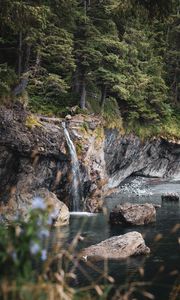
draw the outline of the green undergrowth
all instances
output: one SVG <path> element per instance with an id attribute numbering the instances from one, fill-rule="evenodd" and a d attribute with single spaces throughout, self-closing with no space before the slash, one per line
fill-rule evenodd
<path id="1" fill-rule="evenodd" d="M 61 117 L 64 113 L 64 115 L 68 113 L 67 108 L 63 106 L 59 103 L 46 101 L 42 98 L 39 96 L 33 96 L 29 98 L 29 108 L 31 111 L 31 112 L 40 114 L 48 116 L 54 116 Z"/>
<path id="2" fill-rule="evenodd" d="M 92 113 L 98 114 L 102 116 L 104 121 L 104 127 L 113 129 L 114 128 L 118 129 L 122 134 L 124 132 L 123 125 L 122 117 L 121 117 L 118 105 L 115 99 L 111 97 L 107 99 L 106 100 L 104 107 L 104 108 L 103 112 L 100 106 L 98 100 L 93 98 L 89 99 L 89 103 Z"/>
<path id="3" fill-rule="evenodd" d="M 118 105 L 115 99 L 111 97 L 107 99 L 105 103 L 103 113 L 99 103 L 98 99 L 94 98 L 88 98 L 88 110 L 77 110 L 77 113 L 90 114 L 94 114 L 98 116 L 104 120 L 103 125 L 105 128 L 118 129 L 119 132 L 123 134 L 126 133 L 128 134 L 133 133 L 138 136 L 143 140 L 148 138 L 161 136 L 168 139 L 174 138 L 175 139 L 180 139 L 180 111 L 178 111 L 169 118 L 158 123 L 148 124 L 137 122 L 130 122 L 132 121 L 125 122 L 121 116 Z M 39 96 L 34 96 L 29 99 L 29 107 L 32 113 L 42 114 L 47 116 L 51 116 L 64 117 L 69 113 L 69 109 L 73 104 L 73 100 L 69 98 L 69 106 L 65 106 L 63 100 L 60 102 L 49 102 L 45 100 Z M 86 132 L 86 124 L 83 124 L 84 129 Z"/>
<path id="4" fill-rule="evenodd" d="M 180 115 L 178 112 L 177 114 L 166 120 L 162 121 L 162 123 L 149 125 L 136 123 L 126 125 L 126 133 L 131 134 L 129 133 L 133 133 L 140 137 L 143 140 L 154 137 L 162 137 L 168 139 L 180 139 Z"/>

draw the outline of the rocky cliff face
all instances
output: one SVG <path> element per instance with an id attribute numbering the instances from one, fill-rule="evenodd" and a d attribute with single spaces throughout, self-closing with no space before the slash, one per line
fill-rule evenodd
<path id="1" fill-rule="evenodd" d="M 69 153 L 61 124 L 61 119 L 38 117 L 32 116 L 19 105 L 11 109 L 0 107 L 0 200 L 1 204 L 18 209 L 22 208 L 25 204 L 27 200 L 27 195 L 32 194 L 32 192 L 43 188 L 55 193 L 59 199 L 67 204 L 70 210 L 72 206 L 71 187 L 72 176 L 71 171 L 71 165 Z M 84 198 L 83 203 L 84 209 L 91 211 L 98 211 L 101 209 L 103 194 L 104 191 L 118 186 L 122 180 L 133 174 L 138 174 L 144 176 L 166 177 L 170 176 L 180 178 L 180 144 L 173 142 L 169 142 L 163 139 L 156 139 L 142 143 L 140 139 L 132 135 L 126 136 L 120 136 L 116 130 L 103 130 L 100 117 L 77 115 L 68 119 L 66 124 L 72 139 L 76 147 L 80 165 L 81 177 L 81 186 Z"/>
<path id="2" fill-rule="evenodd" d="M 143 142 L 137 137 L 133 135 L 124 136 L 120 136 L 116 130 L 106 130 L 105 153 L 105 158 L 107 171 L 109 180 L 108 181 L 108 187 L 111 188 L 117 187 L 123 180 L 131 175 L 135 175 L 143 176 L 164 178 L 167 177 L 176 179 L 180 179 L 180 142 L 176 141 L 168 141 L 162 138 L 153 139 Z"/>
<path id="3" fill-rule="evenodd" d="M 0 107 L 0 199 L 1 205 L 7 205 L 14 210 L 21 209 L 27 202 L 30 194 L 34 191 L 44 188 L 55 193 L 59 199 L 66 203 L 70 209 L 72 208 L 71 185 L 72 178 L 70 157 L 61 122 L 61 119 L 38 117 L 33 116 L 27 112 L 18 104 L 11 109 Z M 77 116 L 67 122 L 67 126 L 78 153 L 81 173 L 81 184 L 83 195 L 83 208 L 92 211 L 98 211 L 101 207 L 101 188 L 103 184 L 105 165 L 103 147 L 103 140 L 101 144 L 95 132 L 100 123 L 98 119 L 94 118 L 93 123 L 90 117 Z"/>
<path id="4" fill-rule="evenodd" d="M 15 209 L 20 209 L 26 201 L 26 195 L 41 188 L 46 188 L 56 193 L 61 200 L 63 198 L 67 200 L 68 187 L 69 160 L 66 153 L 64 136 L 63 135 L 63 130 L 56 125 L 52 126 L 48 123 L 42 122 L 37 123 L 37 120 L 32 120 L 32 117 L 18 105 L 11 109 L 6 109 L 1 106 L 0 113 L 0 180 L 1 184 L 0 189 L 0 199 L 1 203 L 7 204 Z"/>

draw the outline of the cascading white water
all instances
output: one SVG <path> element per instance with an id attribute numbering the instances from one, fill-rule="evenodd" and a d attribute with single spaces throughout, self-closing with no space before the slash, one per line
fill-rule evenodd
<path id="1" fill-rule="evenodd" d="M 80 211 L 81 198 L 81 190 L 80 185 L 81 181 L 80 180 L 80 176 L 79 163 L 75 147 L 70 137 L 68 130 L 67 130 L 65 122 L 62 122 L 62 126 L 64 130 L 64 134 L 66 139 L 70 154 L 71 158 L 71 162 L 72 178 L 72 189 L 73 207 L 73 211 L 78 212 L 76 211 Z"/>

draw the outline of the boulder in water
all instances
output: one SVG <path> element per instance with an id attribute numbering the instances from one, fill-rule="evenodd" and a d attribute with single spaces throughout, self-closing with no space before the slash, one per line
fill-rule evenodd
<path id="1" fill-rule="evenodd" d="M 125 204 L 116 206 L 110 213 L 110 215 L 109 220 L 112 225 L 122 224 L 131 225 L 142 225 L 150 223 L 155 221 L 156 219 L 156 211 L 155 207 L 151 204 L 146 203 L 144 204 L 135 204 L 127 203 Z"/>
<path id="2" fill-rule="evenodd" d="M 131 256 L 141 255 L 145 255 L 150 253 L 150 249 L 145 245 L 145 242 L 141 234 L 135 231 L 134 232 L 130 232 L 123 235 L 118 236 L 114 236 L 101 242 L 97 244 L 84 249 L 81 253 L 81 257 L 85 260 L 92 259 L 96 260 L 113 259 L 124 259 Z"/>
<path id="3" fill-rule="evenodd" d="M 163 194 L 161 197 L 162 201 L 174 201 L 172 202 L 176 201 L 175 202 L 179 201 L 179 197 L 180 198 L 178 194 L 176 193 L 169 193 L 167 194 Z"/>

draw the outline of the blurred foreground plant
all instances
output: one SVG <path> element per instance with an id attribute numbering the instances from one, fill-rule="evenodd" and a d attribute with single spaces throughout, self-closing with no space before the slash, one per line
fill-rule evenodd
<path id="1" fill-rule="evenodd" d="M 51 273 L 51 268 L 52 262 L 56 259 L 57 249 L 51 249 L 51 253 L 56 253 L 55 255 L 50 255 L 50 251 L 48 251 L 51 239 L 50 234 L 56 212 L 52 213 L 49 213 L 45 203 L 42 198 L 36 197 L 33 201 L 31 210 L 29 211 L 28 222 L 25 222 L 19 214 L 11 224 L 1 224 L 0 229 L 0 296 L 2 295 L 4 299 L 41 299 L 44 295 L 45 299 L 72 299 L 73 291 L 65 282 L 65 276 L 61 269 Z"/>
<path id="2" fill-rule="evenodd" d="M 80 258 L 74 254 L 79 238 L 78 234 L 71 243 L 68 249 L 64 249 L 63 243 L 52 240 L 57 238 L 57 233 L 54 234 L 53 223 L 56 217 L 56 211 L 50 213 L 45 203 L 42 198 L 36 197 L 32 203 L 32 207 L 27 218 L 26 222 L 22 219 L 21 215 L 17 215 L 14 221 L 10 224 L 1 224 L 0 229 L 0 299 L 7 300 L 23 300 L 30 299 L 37 300 L 42 299 L 53 300 L 92 299 L 88 291 L 93 289 L 100 299 L 105 299 L 110 287 L 96 284 L 91 282 L 91 286 L 81 289 L 71 288 L 72 283 L 76 278 L 75 271 L 80 266 L 79 262 Z M 63 235 L 60 229 L 60 237 L 63 241 Z M 101 279 L 104 271 L 99 271 Z"/>

